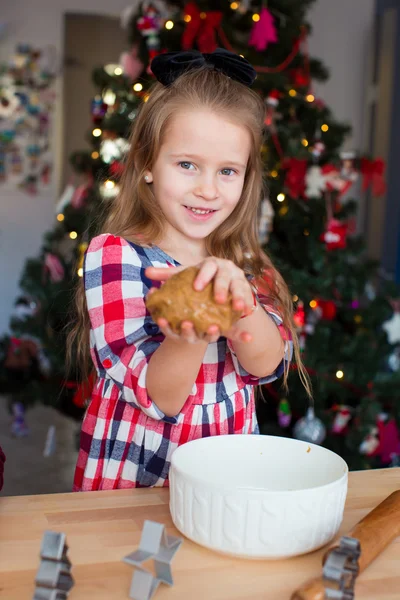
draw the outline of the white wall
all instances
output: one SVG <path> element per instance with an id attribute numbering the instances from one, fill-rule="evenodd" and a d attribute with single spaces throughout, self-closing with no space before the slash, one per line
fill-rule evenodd
<path id="1" fill-rule="evenodd" d="M 371 28 L 374 0 L 319 0 L 309 17 L 314 27 L 314 32 L 310 41 L 310 53 L 316 57 L 321 57 L 331 70 L 331 80 L 323 86 L 317 86 L 316 93 L 329 103 L 338 119 L 352 122 L 354 129 L 352 139 L 347 142 L 347 148 L 360 148 L 363 142 L 363 96 L 365 88 L 365 56 Z M 52 185 L 47 192 L 39 197 L 31 197 L 16 191 L 0 191 L 0 334 L 6 330 L 13 303 L 18 291 L 17 285 L 26 256 L 34 256 L 40 247 L 43 232 L 52 226 L 54 215 L 54 204 L 57 198 L 60 176 L 61 152 L 63 135 L 61 119 L 62 107 L 58 104 L 55 116 L 54 139 L 55 174 Z M 34 0 L 0 0 L 0 22 L 8 22 L 8 35 L 0 41 L 0 61 L 6 59 L 14 50 L 16 42 L 23 42 L 38 46 L 52 44 L 61 52 L 63 45 L 63 13 L 68 12 L 83 12 L 117 16 L 129 4 L 129 0 Z M 58 83 L 58 94 L 62 93 L 62 79 Z"/>
<path id="2" fill-rule="evenodd" d="M 365 138 L 367 130 L 364 112 L 366 91 L 368 87 L 368 62 L 372 42 L 375 0 L 318 0 L 309 14 L 309 20 L 314 30 L 309 41 L 310 55 L 320 59 L 326 64 L 330 72 L 330 78 L 325 84 L 315 84 L 315 92 L 317 97 L 321 97 L 331 108 L 337 120 L 349 123 L 353 128 L 352 135 L 345 141 L 344 150 L 363 150 L 367 141 Z"/>

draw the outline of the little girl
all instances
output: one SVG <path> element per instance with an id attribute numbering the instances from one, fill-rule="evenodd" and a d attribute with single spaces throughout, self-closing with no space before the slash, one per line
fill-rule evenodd
<path id="1" fill-rule="evenodd" d="M 258 433 L 253 387 L 287 375 L 293 349 L 306 386 L 292 320 L 290 292 L 257 241 L 257 213 L 262 190 L 262 164 L 260 154 L 264 116 L 264 102 L 249 87 L 255 79 L 255 72 L 247 60 L 221 49 L 205 56 L 197 52 L 166 53 L 153 60 L 152 70 L 158 81 L 136 117 L 120 193 L 112 204 L 101 234 L 91 241 L 84 260 L 84 290 L 78 291 L 78 321 L 70 339 L 83 361 L 89 345 L 97 376 L 91 400 L 83 422 L 80 448 L 74 483 L 76 491 L 167 485 L 171 455 L 177 446 L 197 438 L 214 435 Z M 234 308 L 242 312 L 241 320 L 223 337 L 216 326 L 210 328 L 204 338 L 198 338 L 191 322 L 183 322 L 180 336 L 173 334 L 165 320 L 153 322 L 145 306 L 145 296 L 178 270 L 196 264 L 200 269 L 194 287 L 199 290 L 213 280 L 216 301 L 224 303 L 231 292 Z"/>

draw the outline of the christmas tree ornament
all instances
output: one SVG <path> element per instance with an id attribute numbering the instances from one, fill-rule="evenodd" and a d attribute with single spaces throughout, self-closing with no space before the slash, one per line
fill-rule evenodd
<path id="1" fill-rule="evenodd" d="M 400 368 L 400 346 L 399 346 L 395 348 L 395 349 L 389 356 L 387 361 L 388 367 L 391 372 L 397 372 Z"/>
<path id="2" fill-rule="evenodd" d="M 90 186 L 90 183 L 84 183 L 75 188 L 74 193 L 71 200 L 71 206 L 76 210 L 80 210 L 83 206 L 88 195 Z"/>
<path id="3" fill-rule="evenodd" d="M 352 417 L 351 407 L 345 405 L 341 405 L 336 408 L 336 414 L 332 426 L 332 430 L 331 430 L 333 434 L 342 435 L 348 432 L 348 425 Z"/>
<path id="4" fill-rule="evenodd" d="M 306 184 L 306 177 L 308 164 L 306 159 L 289 158 L 284 160 L 282 167 L 286 172 L 284 186 L 290 196 L 294 199 L 301 197 L 304 195 Z"/>
<path id="5" fill-rule="evenodd" d="M 322 421 L 315 416 L 314 408 L 310 406 L 307 411 L 306 416 L 298 420 L 293 429 L 294 436 L 298 439 L 304 441 L 320 445 L 324 440 L 326 436 L 326 429 Z"/>
<path id="6" fill-rule="evenodd" d="M 104 102 L 101 96 L 96 96 L 92 99 L 91 106 L 91 110 L 92 120 L 93 124 L 97 125 L 101 124 L 101 123 L 104 118 L 106 114 L 108 109 L 108 105 Z"/>
<path id="7" fill-rule="evenodd" d="M 400 454 L 400 439 L 399 430 L 395 419 L 388 416 L 388 415 L 384 413 L 379 415 L 377 420 L 379 443 L 379 453 L 382 463 L 386 465 L 390 463 L 392 454 Z"/>
<path id="8" fill-rule="evenodd" d="M 378 429 L 375 425 L 370 431 L 362 442 L 359 448 L 359 453 L 371 457 L 377 455 L 379 447 Z"/>
<path id="9" fill-rule="evenodd" d="M 304 327 L 306 320 L 306 316 L 304 307 L 304 303 L 300 300 L 297 304 L 296 309 L 293 316 L 294 323 L 298 332 L 301 331 Z"/>
<path id="10" fill-rule="evenodd" d="M 320 236 L 320 240 L 324 242 L 328 251 L 336 249 L 341 249 L 346 248 L 347 242 L 347 224 L 332 217 L 327 224 L 326 231 Z"/>
<path id="11" fill-rule="evenodd" d="M 325 144 L 321 141 L 317 141 L 311 148 L 311 153 L 313 157 L 314 161 L 318 161 L 324 152 L 326 148 Z"/>
<path id="12" fill-rule="evenodd" d="M 388 320 L 383 323 L 382 328 L 386 333 L 388 340 L 390 344 L 396 344 L 400 343 L 400 299 L 391 299 L 390 302 L 394 311 L 392 317 Z"/>
<path id="13" fill-rule="evenodd" d="M 288 428 L 291 422 L 292 415 L 289 402 L 286 398 L 282 398 L 279 403 L 278 410 L 278 419 L 279 425 L 283 428 Z"/>
<path id="14" fill-rule="evenodd" d="M 337 312 L 337 306 L 335 302 L 330 300 L 317 299 L 317 308 L 319 309 L 321 318 L 325 320 L 331 321 L 335 319 Z"/>
<path id="15" fill-rule="evenodd" d="M 46 253 L 44 260 L 44 271 L 50 273 L 50 278 L 53 283 L 58 283 L 62 281 L 65 275 L 65 271 L 63 266 L 59 257 L 52 253 Z"/>
<path id="16" fill-rule="evenodd" d="M 125 76 L 129 78 L 132 82 L 138 79 L 144 69 L 144 63 L 140 60 L 138 50 L 138 45 L 134 43 L 129 52 L 123 52 L 120 57 L 119 62 L 123 70 Z"/>
<path id="17" fill-rule="evenodd" d="M 278 41 L 277 30 L 276 30 L 274 17 L 266 7 L 263 7 L 260 12 L 258 21 L 254 22 L 249 40 L 248 45 L 255 48 L 259 52 L 265 51 L 269 43 L 275 43 Z"/>
<path id="18" fill-rule="evenodd" d="M 217 47 L 217 31 L 221 24 L 223 15 L 222 11 L 218 10 L 201 11 L 195 2 L 188 2 L 184 8 L 184 20 L 186 25 L 181 40 L 181 44 L 182 50 L 189 50 L 196 47 L 201 53 L 211 53 L 215 51 Z"/>
<path id="19" fill-rule="evenodd" d="M 321 171 L 325 178 L 326 186 L 327 191 L 336 191 L 340 196 L 345 194 L 353 185 L 353 181 L 344 177 L 339 169 L 335 165 L 327 164 L 321 167 Z"/>
<path id="20" fill-rule="evenodd" d="M 308 169 L 306 174 L 305 181 L 306 186 L 305 193 L 306 198 L 320 197 L 322 193 L 326 190 L 326 180 L 323 173 L 321 168 L 317 165 L 313 165 Z"/>
<path id="21" fill-rule="evenodd" d="M 260 204 L 259 234 L 259 242 L 262 246 L 268 242 L 270 232 L 271 232 L 273 227 L 274 211 L 272 204 L 270 201 L 269 197 L 265 197 Z"/>
<path id="22" fill-rule="evenodd" d="M 56 214 L 62 214 L 67 206 L 70 204 L 75 192 L 75 186 L 71 184 L 68 184 L 64 190 L 56 205 L 56 206 L 55 210 Z"/>
<path id="23" fill-rule="evenodd" d="M 364 192 L 371 186 L 372 195 L 375 197 L 383 196 L 386 192 L 386 183 L 384 178 L 384 174 L 386 166 L 384 161 L 382 159 L 378 158 L 374 160 L 370 160 L 366 158 L 361 158 L 360 171 L 363 178 L 362 188 Z"/>

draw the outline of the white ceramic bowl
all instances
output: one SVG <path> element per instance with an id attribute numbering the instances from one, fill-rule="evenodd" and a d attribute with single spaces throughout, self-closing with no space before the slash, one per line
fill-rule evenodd
<path id="1" fill-rule="evenodd" d="M 341 524 L 347 491 L 348 467 L 341 457 L 322 447 L 302 441 L 281 437 L 258 435 L 225 435 L 198 439 L 178 447 L 172 455 L 170 473 L 170 510 L 175 527 L 191 540 L 216 551 L 241 557 L 274 559 L 302 554 L 323 546 L 336 535 Z"/>

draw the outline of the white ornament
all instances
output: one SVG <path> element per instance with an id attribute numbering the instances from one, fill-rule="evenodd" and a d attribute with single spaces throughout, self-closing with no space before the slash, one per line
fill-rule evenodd
<path id="1" fill-rule="evenodd" d="M 58 202 L 56 206 L 56 214 L 64 213 L 63 212 L 64 210 L 71 202 L 75 192 L 75 188 L 72 184 L 68 184 L 70 185 L 67 185 Z"/>
<path id="2" fill-rule="evenodd" d="M 307 198 L 315 197 L 319 197 L 326 189 L 326 179 L 324 176 L 320 167 L 315 165 L 308 169 L 307 173 L 305 178 L 306 186 L 305 194 Z"/>
<path id="3" fill-rule="evenodd" d="M 370 432 L 363 441 L 359 447 L 359 451 L 361 454 L 369 456 L 373 454 L 378 447 L 379 446 L 378 429 L 377 427 L 373 427 Z"/>
<path id="4" fill-rule="evenodd" d="M 261 201 L 261 206 L 259 226 L 259 241 L 261 245 L 267 243 L 269 238 L 270 231 L 271 233 L 274 214 L 273 206 L 268 197 L 266 197 Z"/>
<path id="5" fill-rule="evenodd" d="M 117 138 L 119 139 L 112 140 L 108 139 L 103 141 L 100 146 L 100 153 L 101 157 L 104 162 L 109 163 L 115 160 L 121 160 L 129 149 L 130 145 L 128 141 L 123 138 Z"/>
<path id="6" fill-rule="evenodd" d="M 309 406 L 306 416 L 299 420 L 295 425 L 293 431 L 296 438 L 300 440 L 316 444 L 320 444 L 324 441 L 326 434 L 326 429 L 321 420 L 315 417 L 315 413 L 313 408 Z"/>
<path id="7" fill-rule="evenodd" d="M 400 342 L 400 312 L 395 312 L 391 318 L 391 319 L 387 321 L 382 325 L 382 329 L 387 333 L 389 344 L 395 344 Z"/>

